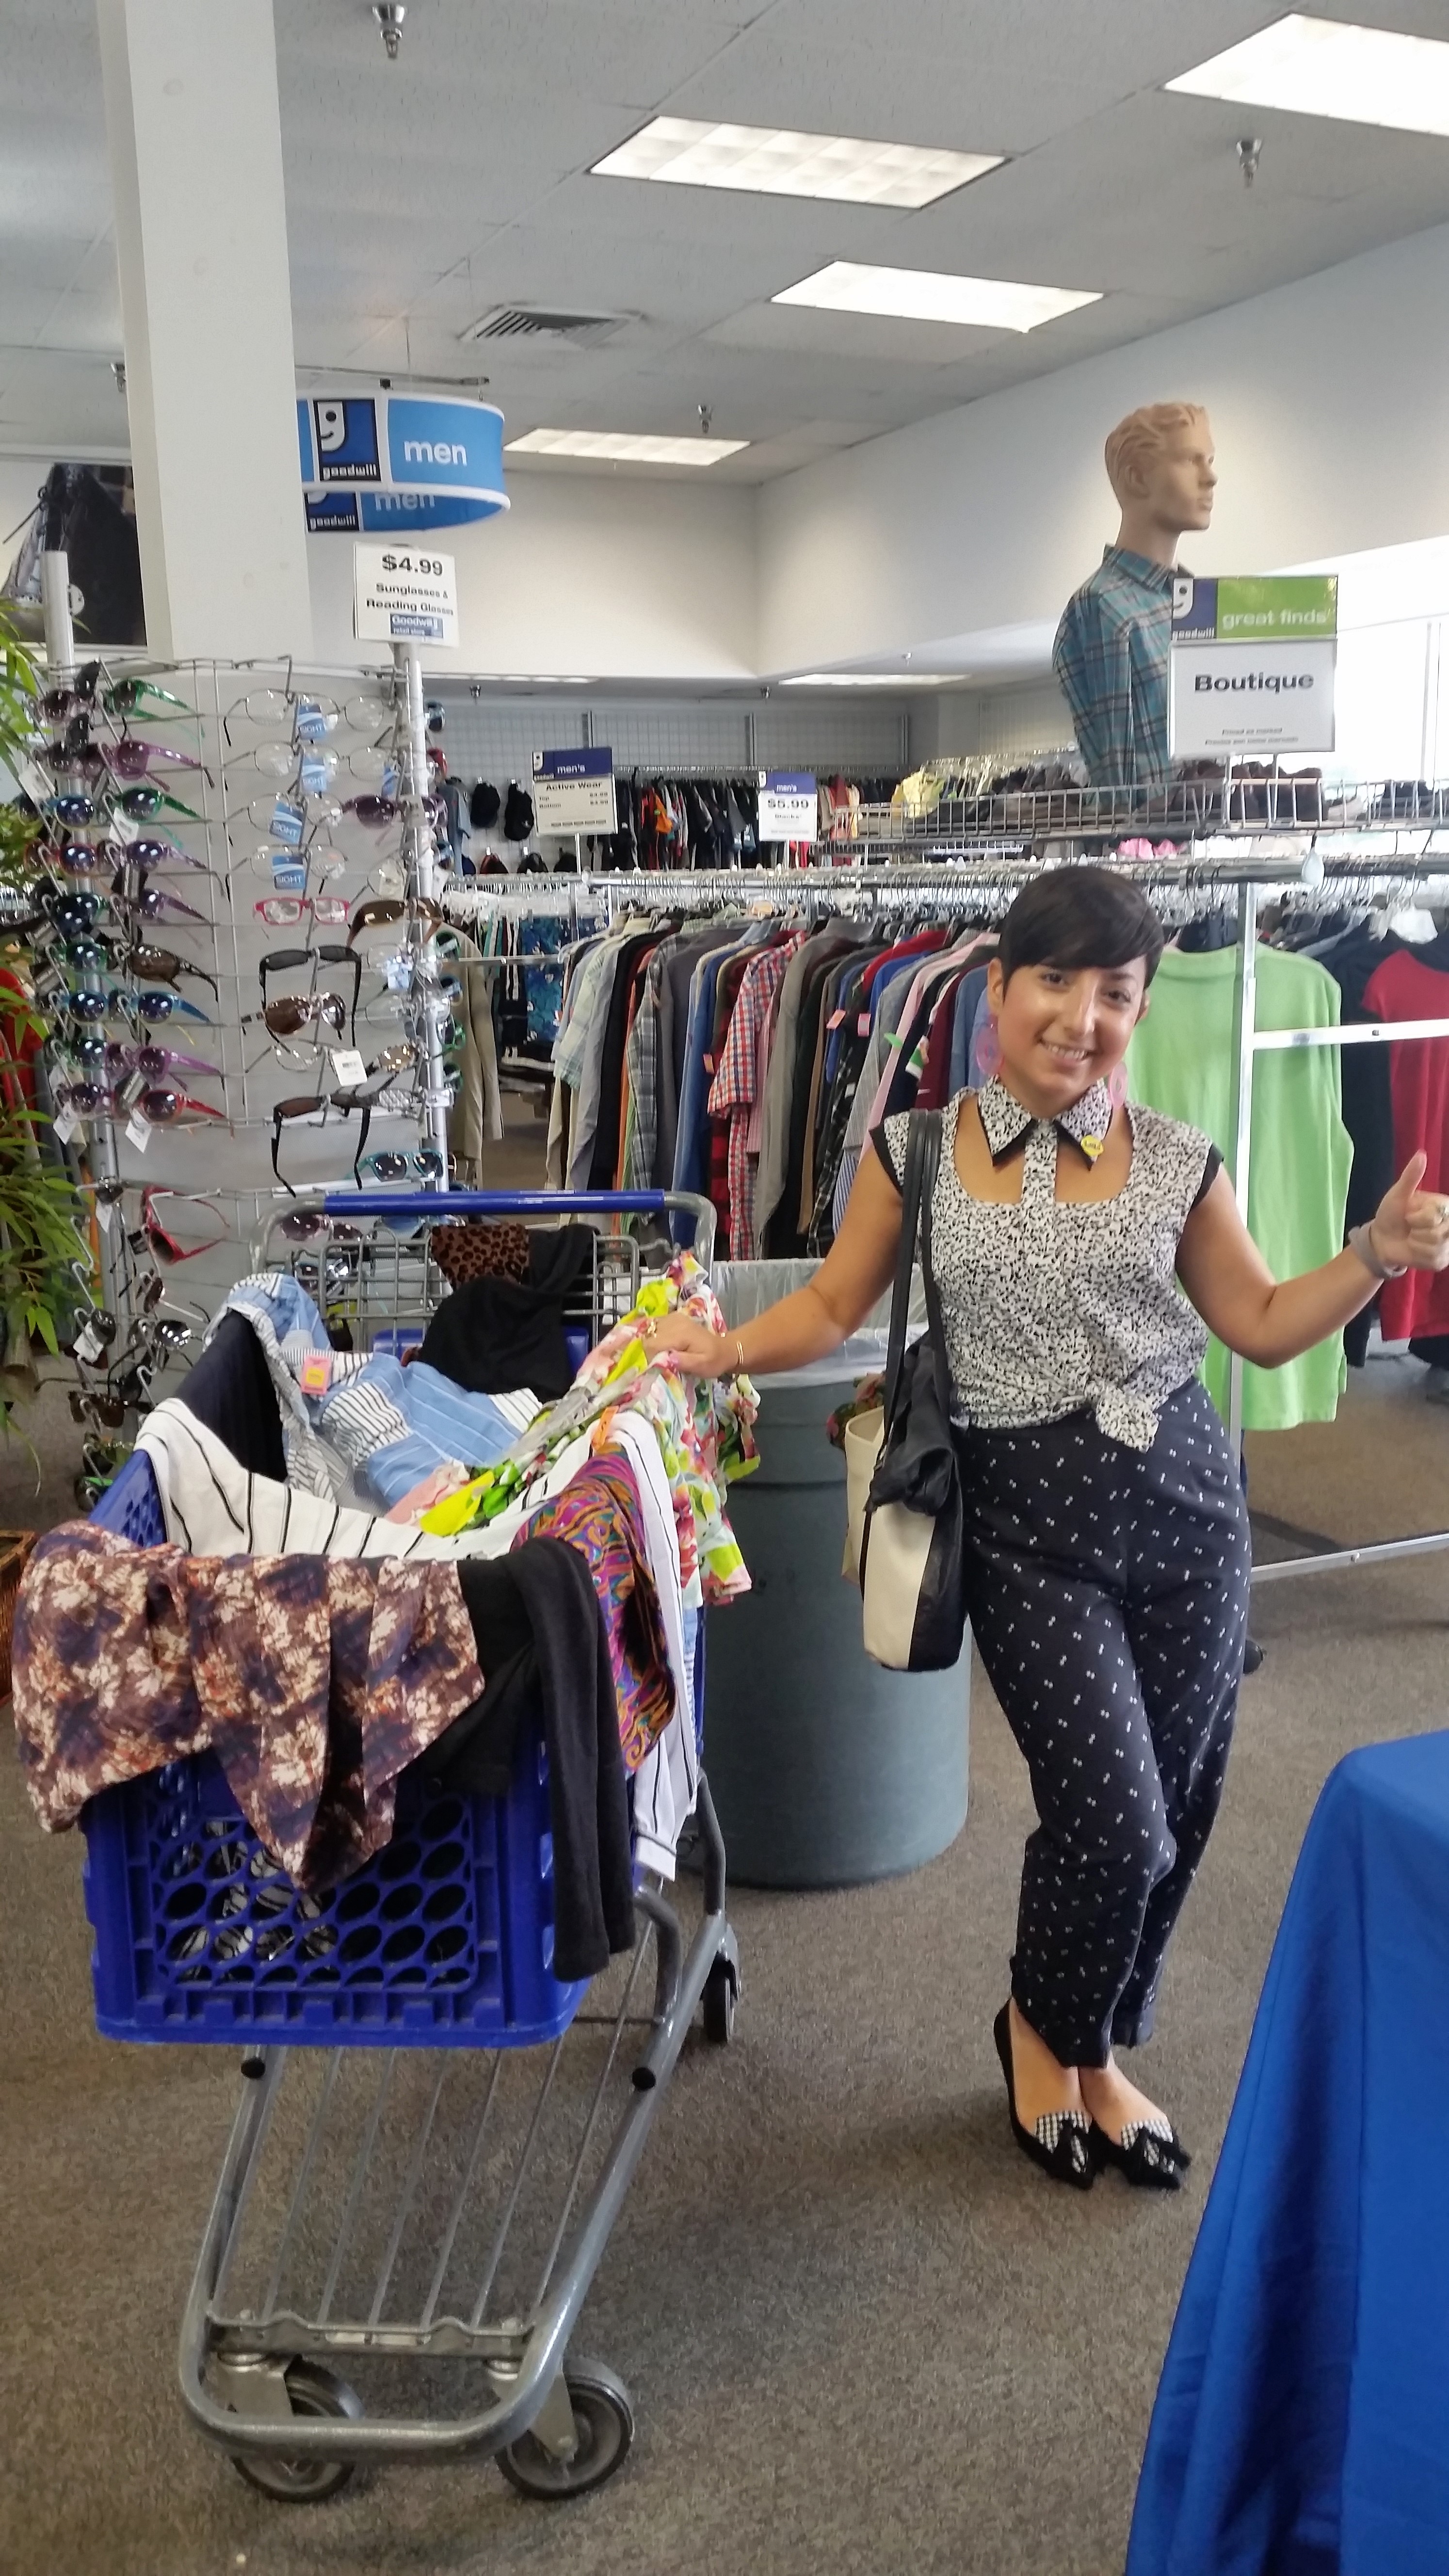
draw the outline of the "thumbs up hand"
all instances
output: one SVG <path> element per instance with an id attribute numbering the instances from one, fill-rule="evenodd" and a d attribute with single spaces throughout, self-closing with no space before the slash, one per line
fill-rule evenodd
<path id="1" fill-rule="evenodd" d="M 1414 1154 L 1396 1182 L 1385 1195 L 1370 1225 L 1370 1238 L 1381 1259 L 1391 1266 L 1440 1271 L 1449 1268 L 1449 1200 L 1437 1192 L 1424 1192 L 1418 1187 L 1428 1163 L 1423 1151 Z"/>

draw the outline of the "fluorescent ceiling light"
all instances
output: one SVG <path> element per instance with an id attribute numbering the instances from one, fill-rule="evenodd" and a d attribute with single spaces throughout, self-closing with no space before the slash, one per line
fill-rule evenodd
<path id="1" fill-rule="evenodd" d="M 702 436 L 668 437 L 539 428 L 507 443 L 507 452 L 600 460 L 706 467 L 742 450 L 749 442 L 706 438 Z"/>
<path id="2" fill-rule="evenodd" d="M 1403 130 L 1449 136 L 1449 42 L 1293 13 L 1165 84 L 1170 91 Z"/>
<path id="3" fill-rule="evenodd" d="M 836 136 L 659 117 L 593 167 L 591 174 L 909 209 L 924 207 L 1001 164 L 1003 156 L 963 153 Z"/>
<path id="4" fill-rule="evenodd" d="M 814 673 L 787 677 L 777 684 L 782 687 L 903 689 L 903 688 L 962 685 L 967 675 L 959 673 L 935 673 L 903 671 L 896 673 Z"/>
<path id="5" fill-rule="evenodd" d="M 771 298 L 773 303 L 1026 333 L 1044 323 L 1102 298 L 1097 291 L 1068 290 L 943 273 L 865 265 L 836 261 Z"/>

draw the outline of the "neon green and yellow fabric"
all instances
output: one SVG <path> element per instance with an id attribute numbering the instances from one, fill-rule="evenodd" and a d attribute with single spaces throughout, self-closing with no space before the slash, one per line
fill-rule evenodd
<path id="1" fill-rule="evenodd" d="M 1255 1058 L 1248 1225 L 1276 1278 L 1285 1279 L 1321 1265 L 1341 1251 L 1352 1145 L 1341 1115 L 1340 1055 L 1336 1046 L 1321 1046 L 1262 1053 Z M 1165 953 L 1152 987 L 1152 1008 L 1134 1036 L 1127 1064 L 1132 1097 L 1206 1132 L 1221 1149 L 1231 1172 L 1236 1139 L 1234 1005 L 1237 952 L 1232 948 L 1199 954 Z M 1244 1426 L 1249 1429 L 1283 1429 L 1333 1418 L 1347 1379 L 1341 1333 L 1278 1370 L 1244 1367 Z M 1258 1030 L 1338 1025 L 1340 987 L 1315 959 L 1259 945 L 1256 953 Z M 1229 1398 L 1230 1354 L 1214 1338 L 1202 1372 L 1209 1392 L 1226 1420 Z"/>

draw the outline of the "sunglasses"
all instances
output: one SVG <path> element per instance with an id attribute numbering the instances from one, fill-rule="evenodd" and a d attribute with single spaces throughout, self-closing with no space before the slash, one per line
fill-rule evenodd
<path id="1" fill-rule="evenodd" d="M 322 1113 L 334 1108 L 347 1117 L 355 1107 L 360 1112 L 359 1161 L 366 1145 L 371 1119 L 371 1102 L 354 1088 L 284 1100 L 273 1105 L 271 1157 L 274 1174 L 291 1195 L 297 1194 L 280 1170 L 279 1153 L 283 1125 L 289 1121 Z M 358 1177 L 358 1164 L 355 1160 L 353 1177 Z"/>
<path id="2" fill-rule="evenodd" d="M 148 821 L 165 812 L 177 814 L 190 821 L 201 822 L 205 819 L 191 807 L 150 785 L 135 785 L 110 794 L 102 807 L 85 793 L 67 792 L 48 799 L 42 811 L 65 825 L 86 827 L 102 819 L 104 811 L 119 812 L 130 819 Z"/>
<path id="3" fill-rule="evenodd" d="M 311 1027 L 316 1032 L 307 1053 L 320 1053 L 323 1042 L 321 1031 L 324 1025 L 340 1038 L 346 1021 L 345 1005 L 342 996 L 329 992 L 318 992 L 302 996 L 283 997 L 266 1005 L 261 1013 L 244 1015 L 240 1026 L 254 1025 L 259 1019 L 275 1041 L 293 1041 Z M 294 1060 L 300 1051 L 292 1048 Z"/>
<path id="4" fill-rule="evenodd" d="M 123 877 L 118 875 L 106 897 L 89 890 L 51 888 L 43 879 L 32 891 L 38 896 L 41 912 L 58 930 L 72 935 L 92 932 L 103 909 L 148 920 L 161 918 L 167 911 L 212 928 L 208 916 L 161 889 L 139 884 L 134 894 L 126 891 Z"/>
<path id="5" fill-rule="evenodd" d="M 170 1264 L 186 1261 L 218 1247 L 230 1238 L 220 1211 L 204 1198 L 189 1202 L 205 1207 L 223 1229 L 214 1237 L 199 1245 L 183 1246 L 164 1225 L 157 1213 L 157 1201 L 167 1198 L 179 1198 L 187 1194 L 149 1184 L 142 1192 L 141 1215 L 144 1241 L 154 1255 Z M 133 1242 L 132 1248 L 139 1250 L 141 1246 Z"/>
<path id="6" fill-rule="evenodd" d="M 363 792 L 345 801 L 341 809 L 343 813 L 352 815 L 357 822 L 370 829 L 379 829 L 397 819 L 401 809 L 399 803 L 392 797 L 376 792 Z"/>
<path id="7" fill-rule="evenodd" d="M 129 1047 L 113 1041 L 93 1040 L 83 1041 L 75 1051 L 78 1061 L 95 1063 L 90 1051 L 99 1047 L 103 1071 L 112 1079 L 125 1078 L 140 1073 L 150 1081 L 162 1081 L 171 1067 L 224 1080 L 223 1070 L 204 1060 L 167 1048 L 145 1044 Z"/>
<path id="8" fill-rule="evenodd" d="M 365 899 L 355 910 L 349 934 L 348 947 L 354 943 L 359 932 L 369 929 L 393 925 L 407 917 L 411 909 L 435 925 L 441 925 L 445 918 L 441 908 L 432 898 L 417 897 L 411 907 L 403 898 L 389 897 Z"/>
<path id="9" fill-rule="evenodd" d="M 347 921 L 347 904 L 345 898 L 338 896 L 291 897 L 275 896 L 254 903 L 254 913 L 271 926 L 297 925 L 309 911 L 318 924 L 339 927 Z"/>
<path id="10" fill-rule="evenodd" d="M 98 778 L 110 774 L 130 781 L 143 780 L 152 765 L 210 775 L 201 759 L 173 747 L 126 734 L 114 740 L 97 742 L 89 736 L 89 716 L 82 714 L 74 717 L 64 737 L 47 745 L 44 756 L 53 767 L 72 769 L 83 775 Z"/>
<path id="11" fill-rule="evenodd" d="M 210 876 L 214 873 L 206 864 L 169 839 L 141 836 L 122 844 L 109 843 L 105 845 L 124 865 L 136 867 L 147 873 L 171 872 L 183 868 Z"/>
<path id="12" fill-rule="evenodd" d="M 266 1004 L 268 974 L 278 972 L 310 971 L 314 978 L 320 966 L 350 968 L 354 977 L 351 1016 L 354 1028 L 361 983 L 362 961 L 350 947 L 334 942 L 325 942 L 311 948 L 285 949 L 268 953 L 259 960 L 259 978 L 264 1008 Z M 333 996 L 339 1003 L 341 997 Z"/>
<path id="13" fill-rule="evenodd" d="M 67 992 L 55 1005 L 55 1017 L 93 1024 L 118 1016 L 135 1017 L 150 1023 L 163 1022 L 177 1013 L 211 1026 L 207 1014 L 175 993 L 150 990 L 131 992 L 96 987 Z"/>
<path id="14" fill-rule="evenodd" d="M 93 661 L 78 671 L 70 685 L 43 692 L 36 702 L 39 712 L 50 721 L 59 721 L 79 710 L 93 710 L 98 701 L 108 714 L 126 715 L 151 709 L 167 709 L 194 718 L 197 712 L 178 697 L 155 682 L 128 677 L 101 687 L 102 665 Z"/>
<path id="15" fill-rule="evenodd" d="M 138 1113 L 149 1125 L 173 1125 L 185 1110 L 214 1121 L 229 1124 L 226 1113 L 203 1104 L 180 1091 L 163 1087 L 146 1088 L 134 1100 L 107 1086 L 88 1082 L 57 1084 L 54 1095 L 58 1106 L 84 1116 L 128 1116 Z"/>
<path id="16" fill-rule="evenodd" d="M 398 1150 L 384 1150 L 373 1153 L 360 1163 L 360 1170 L 385 1183 L 395 1182 L 414 1177 L 429 1183 L 435 1183 L 443 1177 L 444 1159 L 436 1148 L 424 1148 L 411 1153 Z"/>
<path id="17" fill-rule="evenodd" d="M 279 1221 L 279 1232 L 289 1240 L 297 1242 L 312 1242 L 325 1235 L 335 1242 L 346 1244 L 360 1244 L 366 1239 L 364 1230 L 349 1221 L 336 1219 L 315 1211 L 297 1211 L 283 1216 Z"/>
<path id="18" fill-rule="evenodd" d="M 191 977 L 204 982 L 219 999 L 219 990 L 216 979 L 206 970 L 168 950 L 143 944 L 134 946 L 127 952 L 126 965 L 131 972 L 151 977 L 162 983 L 174 983 L 178 977 Z"/>

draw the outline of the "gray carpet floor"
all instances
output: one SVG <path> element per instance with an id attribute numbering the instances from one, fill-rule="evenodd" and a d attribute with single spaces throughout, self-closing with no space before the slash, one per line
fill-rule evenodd
<path id="1" fill-rule="evenodd" d="M 380 2470 L 325 2508 L 284 2508 L 256 2496 L 187 2426 L 175 2387 L 175 2333 L 238 2083 L 230 2052 L 108 2045 L 91 2029 L 78 1837 L 44 1838 L 31 1821 L 14 1763 L 0 1760 L 0 2318 L 0 2562 L 11 2576 L 190 2576 L 244 2567 L 254 2576 L 499 2576 L 548 2567 L 603 2576 L 894 2576 L 894 2571 L 1117 2576 L 1157 2373 L 1294 1858 L 1325 1773 L 1354 1744 L 1439 1726 L 1446 1718 L 1444 1557 L 1262 1591 L 1253 1621 L 1269 1660 L 1245 1690 L 1222 1818 L 1172 1954 L 1149 2078 L 1200 2153 L 1186 2194 L 1164 2202 L 1104 2177 L 1085 2201 L 1040 2180 L 1010 2144 L 988 2024 L 1004 1990 L 1020 1847 L 1031 1820 L 1023 1768 L 983 1683 L 974 1692 L 972 1813 L 954 1849 L 912 1878 L 823 1896 L 735 1894 L 748 1985 L 732 2051 L 687 2050 L 589 2304 L 581 2342 L 628 2379 L 640 2428 L 624 2473 L 596 2497 L 558 2509 L 520 2500 L 488 2465 Z M 1255 1505 L 1351 1542 L 1449 1521 L 1449 1414 L 1424 1400 L 1414 1364 L 1379 1361 L 1357 1382 L 1337 1426 L 1251 1443 Z M 0 1477 L 0 1520 L 66 1509 L 65 1477 L 53 1467 L 37 1507 L 16 1453 Z"/>

